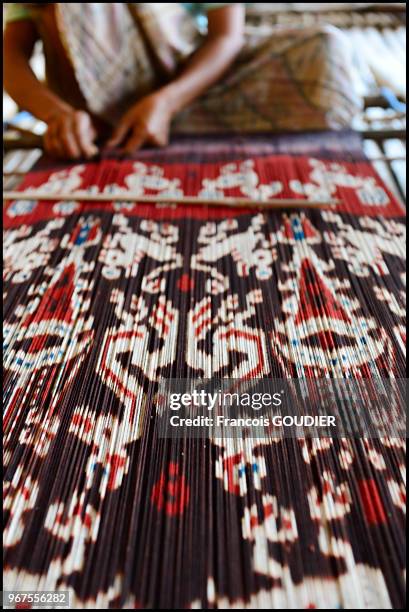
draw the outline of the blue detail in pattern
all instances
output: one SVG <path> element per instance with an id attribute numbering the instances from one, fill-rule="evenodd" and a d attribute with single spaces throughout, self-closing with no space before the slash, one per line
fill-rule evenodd
<path id="1" fill-rule="evenodd" d="M 90 227 L 87 223 L 80 231 L 80 232 L 74 244 L 79 246 L 85 243 L 87 239 L 89 233 Z"/>
<path id="2" fill-rule="evenodd" d="M 299 241 L 304 239 L 305 237 L 303 229 L 298 219 L 293 219 L 292 224 L 294 235 L 295 240 Z"/>

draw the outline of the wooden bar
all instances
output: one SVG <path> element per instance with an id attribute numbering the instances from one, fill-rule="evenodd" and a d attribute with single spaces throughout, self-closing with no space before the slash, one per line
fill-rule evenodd
<path id="1" fill-rule="evenodd" d="M 26 176 L 27 172 L 19 170 L 13 171 L 4 171 L 3 169 L 3 175 L 4 177 L 15 176 Z"/>
<path id="2" fill-rule="evenodd" d="M 67 193 L 53 193 L 31 190 L 21 191 L 3 191 L 3 200 L 27 200 L 50 201 L 70 201 L 74 200 L 85 202 L 129 202 L 155 204 L 167 204 L 209 206 L 220 207 L 272 209 L 293 208 L 319 208 L 338 205 L 339 200 L 331 200 L 323 201 L 288 198 L 264 200 L 238 197 L 212 198 L 201 198 L 196 196 L 170 197 L 159 195 L 141 195 L 130 192 L 122 193 L 104 193 L 94 194 L 77 192 Z"/>
<path id="3" fill-rule="evenodd" d="M 368 158 L 368 161 L 373 162 L 384 162 L 388 163 L 396 161 L 406 161 L 406 156 L 401 155 L 403 156 L 392 156 L 394 157 L 383 156 L 371 158 Z"/>
<path id="4" fill-rule="evenodd" d="M 43 149 L 43 137 L 36 135 L 31 137 L 22 135 L 19 137 L 10 137 L 4 134 L 3 139 L 3 149 L 6 151 L 10 151 L 18 149 Z"/>
<path id="5" fill-rule="evenodd" d="M 401 140 L 406 140 L 406 130 L 402 129 L 381 129 L 377 130 L 360 130 L 357 132 L 361 134 L 362 138 L 372 139 L 376 141 L 389 139 L 393 139 L 395 138 Z"/>

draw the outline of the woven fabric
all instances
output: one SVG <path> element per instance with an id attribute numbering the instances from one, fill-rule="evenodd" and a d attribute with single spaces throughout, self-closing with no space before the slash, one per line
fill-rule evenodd
<path id="1" fill-rule="evenodd" d="M 248 36 L 243 50 L 225 77 L 205 94 L 176 117 L 173 128 L 176 133 L 204 134 L 208 133 L 219 134 L 225 132 L 251 133 L 264 132 L 298 132 L 331 129 L 338 130 L 349 127 L 362 105 L 362 100 L 356 91 L 350 46 L 341 31 L 332 26 L 290 28 L 274 25 L 268 35 L 253 34 Z"/>
<path id="2" fill-rule="evenodd" d="M 22 188 L 38 188 L 49 192 L 127 190 L 143 194 L 218 194 L 260 197 L 341 198 L 338 210 L 279 212 L 106 203 L 15 201 L 5 207 L 4 285 L 5 497 L 5 588 L 25 590 L 69 589 L 73 606 L 95 608 L 400 608 L 404 600 L 404 442 L 397 439 L 246 440 L 160 440 L 156 432 L 155 392 L 162 377 L 398 377 L 404 375 L 405 223 L 402 209 L 360 154 L 314 150 L 314 157 L 296 152 L 296 142 L 271 144 L 271 137 L 262 144 L 199 144 L 179 143 L 160 153 L 142 152 L 138 161 L 104 161 L 55 169 L 46 166 L 27 176 Z M 329 149 L 333 135 L 322 141 Z"/>

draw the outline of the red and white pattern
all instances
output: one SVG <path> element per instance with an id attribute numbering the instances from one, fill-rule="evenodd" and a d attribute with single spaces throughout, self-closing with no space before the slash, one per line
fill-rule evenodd
<path id="1" fill-rule="evenodd" d="M 390 439 L 365 441 L 357 439 L 158 440 L 156 429 L 156 395 L 161 378 L 338 377 L 342 378 L 403 377 L 405 362 L 405 223 L 401 208 L 368 164 L 279 155 L 225 163 L 154 163 L 105 161 L 55 172 L 39 171 L 28 176 L 22 189 L 89 193 L 133 191 L 138 194 L 270 197 L 340 198 L 338 209 L 297 212 L 292 214 L 111 203 L 17 201 L 7 204 L 4 217 L 5 579 L 6 589 L 41 590 L 58 588 L 70 590 L 75 608 L 194 608 L 263 607 L 302 608 L 401 607 L 403 600 L 404 440 Z"/>

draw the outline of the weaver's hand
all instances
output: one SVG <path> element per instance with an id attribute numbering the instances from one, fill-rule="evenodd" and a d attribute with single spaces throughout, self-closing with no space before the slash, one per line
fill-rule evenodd
<path id="1" fill-rule="evenodd" d="M 90 115 L 84 111 L 74 110 L 69 110 L 53 114 L 47 122 L 48 128 L 44 138 L 44 146 L 47 153 L 55 157 L 66 159 L 92 158 L 99 150 L 94 143 L 97 133 L 94 127 Z"/>
<path id="2" fill-rule="evenodd" d="M 115 147 L 122 145 L 122 150 L 126 153 L 131 154 L 137 150 L 145 144 L 150 144 L 156 146 L 164 146 L 168 143 L 169 137 L 170 126 L 172 115 L 169 102 L 166 96 L 160 93 L 156 93 L 147 96 L 134 105 L 124 116 L 115 130 L 111 138 L 107 144 L 108 147 Z"/>

